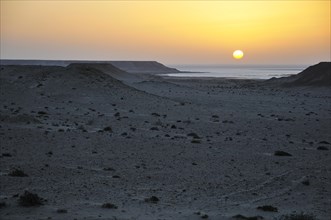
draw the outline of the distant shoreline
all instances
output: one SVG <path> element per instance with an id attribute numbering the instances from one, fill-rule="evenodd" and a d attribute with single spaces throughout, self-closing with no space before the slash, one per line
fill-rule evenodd
<path id="1" fill-rule="evenodd" d="M 129 73 L 142 74 L 146 73 L 149 74 L 156 74 L 164 77 L 193 78 L 220 78 L 243 79 L 267 79 L 284 77 L 296 74 L 302 71 L 306 67 L 295 65 L 230 65 L 226 64 L 222 65 L 199 65 L 195 64 L 189 65 L 174 65 L 170 67 L 156 61 L 128 61 L 84 60 L 32 60 L 16 59 L 18 60 L 10 59 L 0 59 L 0 65 L 31 65 L 54 66 L 61 66 L 65 67 L 73 63 L 102 64 L 110 64 L 120 69 Z"/>

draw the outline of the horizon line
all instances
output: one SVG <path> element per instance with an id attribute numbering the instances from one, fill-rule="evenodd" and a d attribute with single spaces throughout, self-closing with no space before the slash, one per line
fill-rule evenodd
<path id="1" fill-rule="evenodd" d="M 17 61 L 50 61 L 69 62 L 73 62 L 77 61 L 79 62 L 83 61 L 92 62 L 157 62 L 162 64 L 171 65 L 175 65 L 183 66 L 187 65 L 194 66 L 217 66 L 221 65 L 228 66 L 248 66 L 263 65 L 267 65 L 282 66 L 286 66 L 293 65 L 297 66 L 312 65 L 317 64 L 323 62 L 331 62 L 331 61 L 320 61 L 313 63 L 293 63 L 289 64 L 289 63 L 284 64 L 280 63 L 249 63 L 251 64 L 243 63 L 198 63 L 194 62 L 190 63 L 168 63 L 156 60 L 111 60 L 99 59 L 101 60 L 93 59 L 47 59 L 27 58 L 0 58 L 0 61 L 4 60 Z"/>

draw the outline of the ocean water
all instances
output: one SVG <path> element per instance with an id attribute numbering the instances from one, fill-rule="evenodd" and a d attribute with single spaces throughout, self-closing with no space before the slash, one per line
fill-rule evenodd
<path id="1" fill-rule="evenodd" d="M 172 65 L 171 67 L 176 68 L 181 71 L 190 71 L 183 73 L 173 73 L 165 74 L 163 75 L 178 77 L 219 77 L 243 79 L 269 79 L 273 77 L 277 78 L 297 74 L 309 66 L 302 65 L 242 65 L 238 66 L 230 65 Z"/>

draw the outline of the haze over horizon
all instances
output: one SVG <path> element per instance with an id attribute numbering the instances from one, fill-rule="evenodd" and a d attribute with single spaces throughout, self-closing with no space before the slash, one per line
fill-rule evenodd
<path id="1" fill-rule="evenodd" d="M 156 60 L 166 64 L 291 64 L 310 64 L 331 60 L 330 9 L 330 1 L 270 1 L 266 2 L 258 1 L 158 1 L 154 2 L 136 1 L 24 1 L 13 1 L 1 0 L 1 30 L 0 53 L 1 59 L 31 59 L 54 60 Z M 243 50 L 245 54 L 244 58 L 240 60 L 233 60 L 232 52 L 238 49 Z"/>

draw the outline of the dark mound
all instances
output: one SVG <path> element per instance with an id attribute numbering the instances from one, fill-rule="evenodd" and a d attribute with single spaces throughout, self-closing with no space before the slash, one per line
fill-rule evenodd
<path id="1" fill-rule="evenodd" d="M 154 61 L 110 61 L 111 64 L 120 69 L 130 73 L 176 73 L 181 72 L 175 68 L 171 68 L 164 65 L 158 62 Z"/>
<path id="2" fill-rule="evenodd" d="M 66 67 L 72 64 L 88 64 L 92 65 L 97 68 L 106 72 L 110 70 L 113 73 L 121 73 L 120 71 L 124 72 L 135 73 L 153 73 L 157 74 L 164 73 L 179 73 L 180 71 L 174 68 L 168 67 L 156 61 L 100 61 L 94 60 L 96 61 L 82 60 L 14 60 L 0 59 L 0 65 L 31 65 L 54 66 L 59 66 Z"/>
<path id="3" fill-rule="evenodd" d="M 11 171 L 8 175 L 14 177 L 27 177 L 28 175 L 23 171 L 19 169 L 15 169 Z"/>
<path id="4" fill-rule="evenodd" d="M 26 192 L 22 195 L 20 197 L 18 203 L 19 201 L 19 205 L 27 207 L 34 206 L 44 205 L 43 204 L 44 199 L 39 197 L 37 194 L 31 193 L 27 191 L 24 191 Z"/>
<path id="5" fill-rule="evenodd" d="M 105 208 L 112 209 L 116 209 L 119 208 L 115 205 L 111 203 L 105 203 L 100 207 Z"/>
<path id="6" fill-rule="evenodd" d="M 279 84 L 283 86 L 289 87 L 298 86 L 313 86 L 317 87 L 326 86 L 331 86 L 331 62 L 321 62 L 317 64 L 309 67 L 298 74 L 293 76 L 287 77 L 277 78 L 279 79 L 273 78 L 271 79 L 266 81 L 266 83 L 274 83 Z"/>
<path id="7" fill-rule="evenodd" d="M 121 74 L 126 73 L 111 64 L 107 63 L 84 63 L 80 62 L 78 63 L 72 63 L 67 66 L 67 69 L 84 70 L 82 71 L 95 72 L 99 71 L 102 72 L 110 72 L 113 74 Z"/>
<path id="8" fill-rule="evenodd" d="M 293 82 L 289 83 L 289 85 L 298 86 L 331 86 L 331 62 L 322 62 L 320 63 L 309 67 L 297 75 L 297 77 Z"/>
<path id="9" fill-rule="evenodd" d="M 275 151 L 274 154 L 276 156 L 292 156 L 292 155 L 284 151 Z"/>

